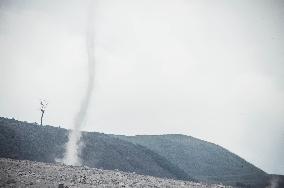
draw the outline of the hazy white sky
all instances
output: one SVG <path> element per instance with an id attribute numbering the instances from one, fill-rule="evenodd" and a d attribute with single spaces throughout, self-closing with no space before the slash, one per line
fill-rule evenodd
<path id="1" fill-rule="evenodd" d="M 261 168 L 267 172 L 284 174 L 284 17 L 284 2 L 280 0 L 215 0 L 145 0 L 141 1 L 129 0 L 114 1 L 108 0 L 96 0 L 95 5 L 95 54 L 96 60 L 94 93 L 84 130 L 127 135 L 178 133 L 189 135 L 210 141 L 225 147 Z M 44 120 L 45 124 L 58 125 L 67 128 L 72 128 L 73 119 L 78 110 L 87 85 L 87 54 L 85 40 L 88 1 L 70 0 L 53 1 L 43 0 L 0 0 L 0 116 L 9 117 L 34 122 L 40 120 L 39 99 L 46 99 L 49 103 Z"/>

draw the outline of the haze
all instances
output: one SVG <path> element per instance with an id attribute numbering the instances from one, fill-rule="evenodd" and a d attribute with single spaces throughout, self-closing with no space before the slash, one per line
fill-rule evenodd
<path id="1" fill-rule="evenodd" d="M 95 4 L 94 20 L 95 32 L 94 48 L 95 58 L 95 73 L 94 90 L 84 130 L 125 135 L 179 133 L 193 136 L 221 145 L 269 173 L 284 174 L 284 26 L 284 3 L 280 0 L 267 1 L 239 0 L 222 1 L 200 0 L 146 0 L 142 1 L 126 0 L 119 1 L 97 0 Z M 44 99 L 49 102 L 44 119 L 44 124 L 71 128 L 73 119 L 78 110 L 87 85 L 87 56 L 85 42 L 86 16 L 88 1 L 64 0 L 59 1 L 37 0 L 0 0 L 0 116 L 8 117 L 31 122 L 40 122 L 39 100 Z"/>

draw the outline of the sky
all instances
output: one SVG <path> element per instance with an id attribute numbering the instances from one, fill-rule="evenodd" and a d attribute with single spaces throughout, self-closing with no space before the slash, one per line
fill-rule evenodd
<path id="1" fill-rule="evenodd" d="M 83 130 L 115 134 L 133 135 L 142 134 L 171 134 L 175 133 L 189 135 L 215 143 L 226 148 L 269 173 L 284 174 L 284 13 L 284 2 L 280 0 L 164 0 L 95 0 L 94 5 L 94 40 L 95 72 L 94 88 Z M 43 123 L 72 129 L 74 120 L 86 91 L 88 78 L 88 63 L 86 44 L 87 10 L 90 3 L 86 0 L 60 0 L 56 1 L 40 0 L 0 0 L 0 116 L 31 122 L 40 122 L 40 100 L 45 99 L 48 103 Z"/>

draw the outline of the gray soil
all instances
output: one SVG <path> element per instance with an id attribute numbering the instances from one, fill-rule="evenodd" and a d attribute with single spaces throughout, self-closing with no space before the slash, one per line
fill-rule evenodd
<path id="1" fill-rule="evenodd" d="M 204 188 L 220 188 L 226 186 L 218 185 L 208 185 L 201 183 L 158 178 L 149 176 L 140 175 L 133 173 L 129 173 L 118 171 L 106 170 L 77 166 L 68 166 L 60 163 L 54 164 L 22 160 L 15 160 L 3 158 L 0 158 L 0 187 L 60 187 L 58 188 L 85 187 L 156 187 L 167 188 L 175 187 Z"/>

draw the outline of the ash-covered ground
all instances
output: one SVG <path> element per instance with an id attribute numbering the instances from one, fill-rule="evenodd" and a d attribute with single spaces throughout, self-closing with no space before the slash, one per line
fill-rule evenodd
<path id="1" fill-rule="evenodd" d="M 15 160 L 3 158 L 0 158 L 0 187 L 67 187 L 114 187 L 164 187 L 178 187 L 201 188 L 220 188 L 226 186 L 218 185 L 207 185 L 205 184 L 192 182 L 158 178 L 149 176 L 140 175 L 133 173 L 127 173 L 119 171 L 106 170 L 77 166 L 69 166 L 62 164 L 52 164 L 22 160 Z"/>

